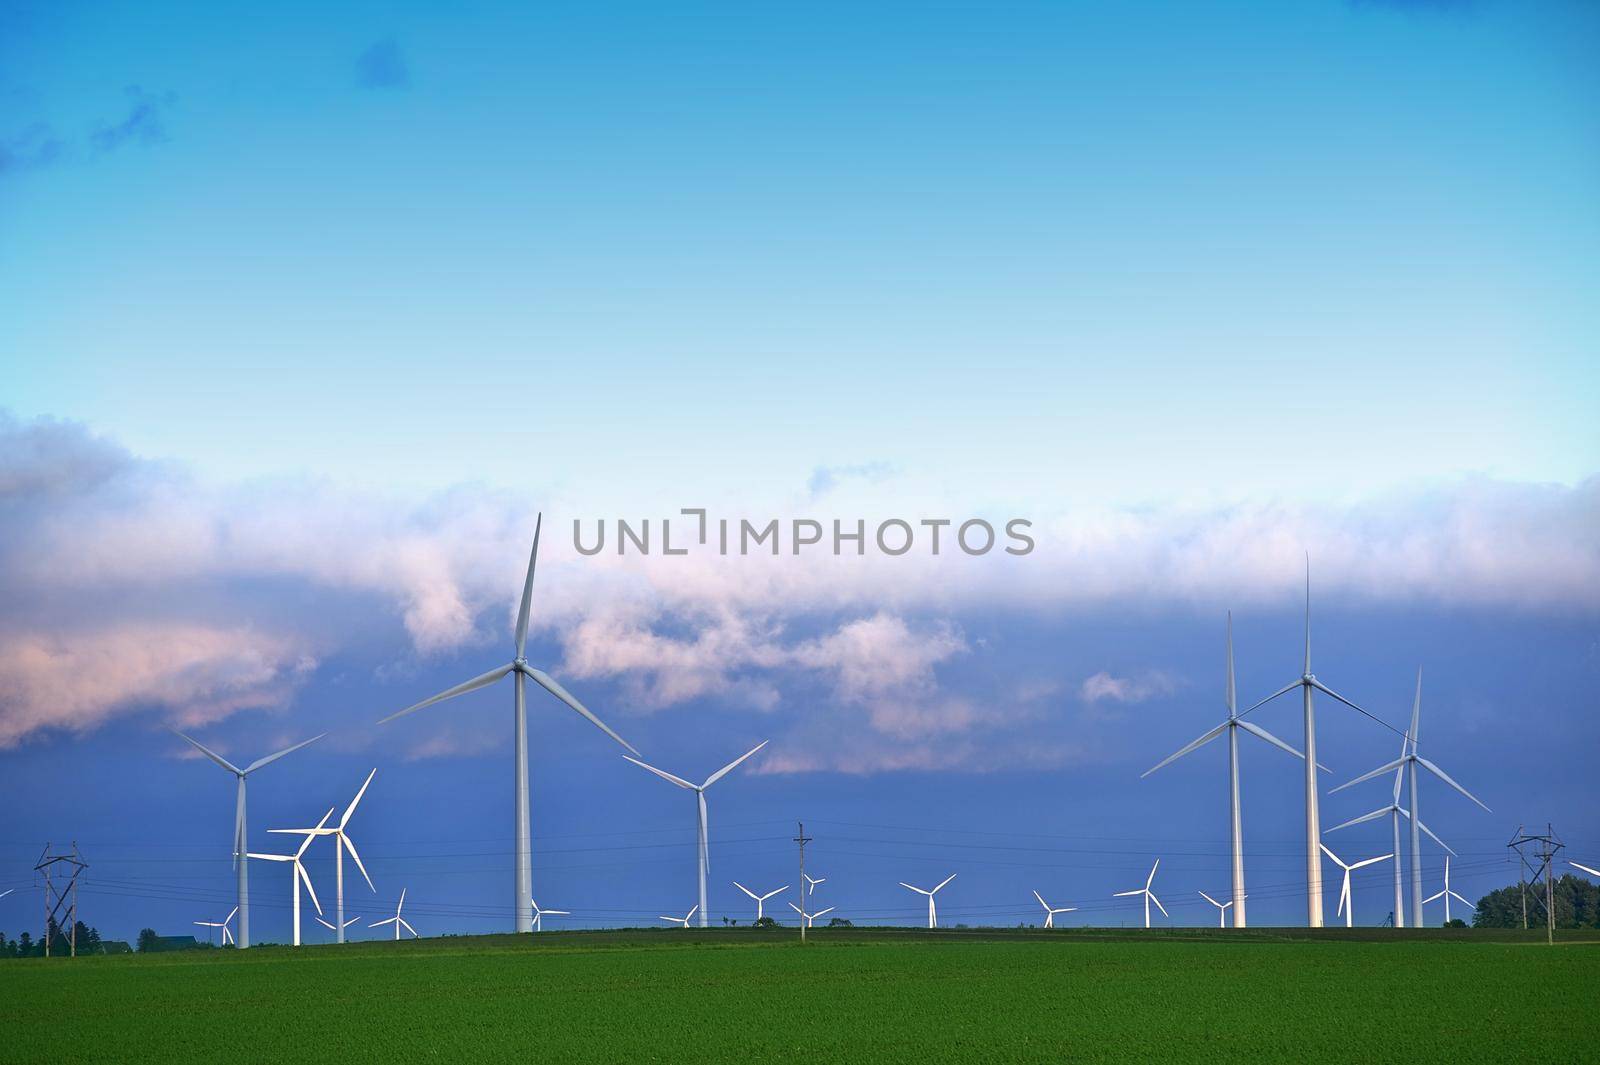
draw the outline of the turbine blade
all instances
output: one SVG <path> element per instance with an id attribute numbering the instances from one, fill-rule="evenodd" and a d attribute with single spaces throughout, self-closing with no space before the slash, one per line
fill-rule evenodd
<path id="1" fill-rule="evenodd" d="M 1417 676 L 1416 690 L 1411 725 L 1408 735 L 1414 748 L 1418 737 L 1420 725 L 1420 704 L 1422 685 L 1422 669 L 1419 665 Z"/>
<path id="2" fill-rule="evenodd" d="M 733 769 L 767 745 L 768 741 L 764 740 L 749 751 L 713 774 L 702 784 L 702 789 L 710 787 Z"/>
<path id="3" fill-rule="evenodd" d="M 1162 912 L 1163 916 L 1170 916 L 1165 910 L 1158 897 L 1152 893 L 1148 893 L 1151 901 L 1154 902 L 1158 909 Z"/>
<path id="4" fill-rule="evenodd" d="M 1425 904 L 1439 899 L 1443 896 L 1444 892 L 1440 892 L 1428 897 L 1423 900 Z"/>
<path id="5" fill-rule="evenodd" d="M 831 906 L 808 916 L 813 920 L 826 914 L 833 911 L 836 907 Z"/>
<path id="6" fill-rule="evenodd" d="M 397 922 L 400 918 L 396 917 L 390 917 L 392 918 L 385 919 L 369 924 L 369 928 L 374 928 L 379 927 Z"/>
<path id="7" fill-rule="evenodd" d="M 258 860 L 285 861 L 291 862 L 295 860 L 294 856 L 290 855 L 285 855 L 269 854 L 250 852 L 245 857 Z"/>
<path id="8" fill-rule="evenodd" d="M 1390 853 L 1360 861 L 1354 864 L 1349 867 L 1352 871 L 1387 860 L 1394 856 Z"/>
<path id="9" fill-rule="evenodd" d="M 1430 761 L 1420 756 L 1415 756 L 1417 762 L 1447 784 L 1472 801 L 1487 812 L 1492 812 L 1488 807 L 1451 778 L 1440 768 Z"/>
<path id="10" fill-rule="evenodd" d="M 1427 835 L 1451 856 L 1455 856 L 1456 852 L 1429 828 L 1425 823 L 1418 821 L 1418 826 L 1419 830 Z"/>
<path id="11" fill-rule="evenodd" d="M 1590 867 L 1574 861 L 1569 861 L 1569 864 L 1582 871 L 1592 876 L 1600 877 L 1600 871 Z"/>
<path id="12" fill-rule="evenodd" d="M 173 734 L 186 741 L 215 763 L 233 773 L 239 774 L 243 772 L 220 755 L 206 747 L 191 737 L 176 730 L 168 728 Z"/>
<path id="13" fill-rule="evenodd" d="M 758 896 L 749 889 L 737 881 L 733 881 L 735 887 L 736 887 L 752 899 L 757 900 Z"/>
<path id="14" fill-rule="evenodd" d="M 518 614 L 515 633 L 516 658 L 520 659 L 524 657 L 531 605 L 531 598 L 534 581 L 538 546 L 542 519 L 542 512 L 536 519 L 536 528 Z"/>
<path id="15" fill-rule="evenodd" d="M 1458 901 L 1471 908 L 1475 909 L 1475 905 L 1468 900 L 1452 890 L 1448 893 Z"/>
<path id="16" fill-rule="evenodd" d="M 298 876 L 303 882 L 319 915 L 323 912 L 311 882 L 310 878 L 303 865 L 296 861 L 294 867 Z"/>
<path id="17" fill-rule="evenodd" d="M 929 894 L 935 893 L 940 890 L 949 883 L 956 878 L 957 874 L 952 874 L 937 885 Z"/>
<path id="18" fill-rule="evenodd" d="M 1153 884 L 1153 880 L 1159 866 L 1160 859 L 1158 857 L 1154 863 L 1151 871 L 1147 879 L 1146 890 Z"/>
<path id="19" fill-rule="evenodd" d="M 691 790 L 696 790 L 694 786 L 687 781 L 650 765 L 638 759 L 625 755 L 624 759 L 680 787 Z"/>
<path id="20" fill-rule="evenodd" d="M 1050 908 L 1048 904 L 1036 890 L 1032 892 L 1037 901 L 1048 911 Z"/>
<path id="21" fill-rule="evenodd" d="M 1367 814 L 1354 818 L 1325 830 L 1326 832 L 1330 832 L 1377 819 L 1390 813 L 1394 807 L 1385 807 Z"/>
<path id="22" fill-rule="evenodd" d="M 377 771 L 375 767 L 370 773 L 357 793 L 340 818 L 339 827 L 341 831 L 347 824 Z"/>
<path id="23" fill-rule="evenodd" d="M 242 774 L 239 779 L 236 796 L 235 842 L 233 860 L 233 867 L 236 871 L 240 854 L 247 849 L 245 818 L 245 783 Z"/>
<path id="24" fill-rule="evenodd" d="M 1344 862 L 1333 852 L 1326 845 L 1319 842 L 1319 846 L 1323 853 L 1343 869 L 1349 870 L 1350 866 L 1346 866 Z"/>
<path id="25" fill-rule="evenodd" d="M 321 831 L 332 816 L 334 808 L 330 807 L 328 811 L 323 817 L 314 830 L 306 832 L 303 840 L 295 855 L 297 861 L 306 851 L 317 836 L 325 833 Z"/>
<path id="26" fill-rule="evenodd" d="M 925 894 L 932 894 L 924 889 L 922 889 L 904 882 L 899 882 L 900 886 L 904 887 L 915 892 Z"/>
<path id="27" fill-rule="evenodd" d="M 1141 774 L 1142 779 L 1211 741 L 1224 732 L 1229 727 L 1226 721 L 1207 732 Z"/>
<path id="28" fill-rule="evenodd" d="M 1230 718 L 1236 717 L 1237 707 L 1231 610 L 1227 614 L 1227 663 L 1226 702 Z"/>
<path id="29" fill-rule="evenodd" d="M 698 903 L 694 905 L 686 916 L 685 921 L 692 919 L 699 909 Z"/>
<path id="30" fill-rule="evenodd" d="M 414 938 L 420 938 L 420 936 L 412 926 L 408 922 L 403 919 L 398 919 L 401 927 L 412 934 Z"/>
<path id="31" fill-rule="evenodd" d="M 1207 901 L 1213 905 L 1221 908 L 1223 904 L 1220 903 L 1203 890 L 1198 892 Z"/>
<path id="32" fill-rule="evenodd" d="M 804 912 L 801 908 L 797 906 L 792 902 L 788 902 L 787 905 L 789 905 L 791 909 L 793 909 L 802 916 L 805 916 Z"/>
<path id="33" fill-rule="evenodd" d="M 541 670 L 529 667 L 526 673 L 548 691 L 584 717 L 622 746 L 637 755 L 641 753 L 604 723 L 552 678 Z"/>
<path id="34" fill-rule="evenodd" d="M 291 753 L 319 740 L 327 734 L 323 733 L 257 760 L 249 765 L 242 773 L 247 775 Z"/>
<path id="35" fill-rule="evenodd" d="M 1309 683 L 1318 690 L 1351 708 L 1366 715 L 1365 710 L 1353 702 L 1334 691 L 1319 680 L 1312 678 Z"/>
<path id="36" fill-rule="evenodd" d="M 1132 890 L 1114 893 L 1113 897 L 1121 897 L 1142 895 L 1145 893 L 1145 889 L 1136 889 Z"/>
<path id="37" fill-rule="evenodd" d="M 1248 708 L 1240 716 L 1247 714 L 1264 705 L 1289 692 L 1299 688 L 1303 683 L 1298 679 L 1287 685 Z"/>
<path id="38" fill-rule="evenodd" d="M 369 886 L 369 890 L 375 892 L 375 887 L 362 861 L 352 840 L 341 832 L 338 837 L 338 843 L 346 848 Z"/>
<path id="39" fill-rule="evenodd" d="M 384 724 L 442 701 L 450 699 L 496 682 L 510 672 L 513 667 L 508 664 L 496 668 L 379 720 L 378 724 Z"/>
<path id="40" fill-rule="evenodd" d="M 1304 756 L 1302 752 L 1251 722 L 1241 720 L 1238 725 L 1255 736 L 1273 745 L 1294 756 L 1303 760 Z M 1327 769 L 1319 765 L 1319 768 Z"/>
<path id="41" fill-rule="evenodd" d="M 236 905 L 224 920 L 224 924 L 229 922 L 237 915 L 239 907 Z"/>
<path id="42" fill-rule="evenodd" d="M 333 924 L 323 919 L 323 918 L 319 916 L 314 918 L 319 924 L 330 930 L 337 930 Z"/>
<path id="43" fill-rule="evenodd" d="M 1389 763 L 1329 790 L 1329 794 L 1337 792 L 1374 778 L 1403 765 L 1407 759 L 1401 758 Z"/>

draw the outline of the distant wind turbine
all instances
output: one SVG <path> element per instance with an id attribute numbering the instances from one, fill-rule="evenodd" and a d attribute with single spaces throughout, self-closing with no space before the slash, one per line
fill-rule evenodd
<path id="1" fill-rule="evenodd" d="M 326 920 L 319 916 L 314 919 L 324 927 L 330 930 L 338 933 L 338 942 L 344 942 L 343 930 L 359 922 L 360 917 L 352 917 L 342 923 L 342 925 L 336 928 L 335 924 Z"/>
<path id="2" fill-rule="evenodd" d="M 397 904 L 396 913 L 393 917 L 372 923 L 368 928 L 375 928 L 393 924 L 394 928 L 394 939 L 398 942 L 401 938 L 401 929 L 403 928 L 412 934 L 413 938 L 421 938 L 415 929 L 403 918 L 402 913 L 407 889 L 403 888 Z"/>
<path id="3" fill-rule="evenodd" d="M 1353 863 L 1348 865 L 1330 849 L 1323 844 L 1321 850 L 1337 865 L 1343 870 L 1343 878 L 1336 915 L 1342 914 L 1345 918 L 1347 928 L 1353 927 L 1353 903 L 1351 883 L 1351 875 L 1355 870 L 1396 857 L 1393 852 Z"/>
<path id="4" fill-rule="evenodd" d="M 1307 905 L 1309 926 L 1315 928 L 1324 927 L 1320 821 L 1317 773 L 1316 746 L 1314 692 L 1319 691 L 1363 714 L 1368 712 L 1319 681 L 1312 671 L 1311 659 L 1310 586 L 1309 558 L 1307 554 L 1306 566 L 1305 637 L 1303 673 L 1300 677 L 1247 709 L 1246 714 L 1290 691 L 1299 690 L 1302 694 L 1304 733 L 1305 810 L 1307 842 Z"/>
<path id="5" fill-rule="evenodd" d="M 1152 900 L 1165 917 L 1170 916 L 1151 889 L 1154 877 L 1159 866 L 1159 857 L 1155 861 L 1144 888 L 1115 893 L 1113 897 L 1143 896 L 1144 904 L 1144 928 L 1150 928 L 1150 904 Z"/>
<path id="6" fill-rule="evenodd" d="M 553 909 L 540 909 L 536 902 L 532 902 L 533 926 L 534 931 L 542 931 L 542 917 L 545 915 L 570 915 L 570 911 L 566 911 Z"/>
<path id="7" fill-rule="evenodd" d="M 826 882 L 827 878 L 814 878 L 807 874 L 803 874 L 804 880 L 807 886 L 807 895 L 811 895 L 815 893 L 816 886 Z"/>
<path id="8" fill-rule="evenodd" d="M 512 661 L 382 719 L 379 723 L 386 723 L 432 705 L 492 684 L 511 673 L 514 681 L 515 843 L 515 932 L 531 932 L 533 927 L 531 906 L 532 890 L 531 832 L 528 779 L 527 733 L 525 703 L 525 681 L 531 679 L 604 732 L 623 747 L 637 754 L 637 750 L 606 725 L 549 675 L 528 663 L 525 654 L 541 519 L 540 515 L 536 527 L 514 634 L 514 657 Z"/>
<path id="9" fill-rule="evenodd" d="M 246 817 L 246 783 L 249 775 L 271 763 L 322 738 L 326 732 L 259 759 L 242 769 L 187 735 L 175 730 L 169 730 L 190 744 L 215 763 L 236 776 L 236 811 L 233 852 L 239 924 L 236 944 L 242 950 L 251 946 Z"/>
<path id="10" fill-rule="evenodd" d="M 334 837 L 336 853 L 336 897 L 335 924 L 327 925 L 336 931 L 336 942 L 345 943 L 345 929 L 351 923 L 344 920 L 343 871 L 343 855 L 346 848 L 372 891 L 376 890 L 346 829 L 352 815 L 376 773 L 375 767 L 369 774 L 335 827 L 314 830 L 296 829 L 274 829 L 269 832 L 284 834 L 308 833 L 312 835 L 330 835 Z"/>
<path id="11" fill-rule="evenodd" d="M 701 785 L 695 785 L 686 780 L 650 765 L 636 758 L 624 756 L 626 760 L 677 786 L 694 792 L 696 796 L 698 836 L 697 851 L 698 904 L 696 908 L 700 914 L 700 928 L 708 927 L 707 880 L 709 870 L 708 815 L 705 791 L 740 764 L 763 748 L 769 742 L 764 740 L 746 753 L 712 774 Z"/>
<path id="12" fill-rule="evenodd" d="M 691 920 L 700 908 L 697 903 L 684 917 L 677 917 L 662 915 L 658 919 L 665 921 L 678 924 L 687 929 Z"/>
<path id="13" fill-rule="evenodd" d="M 222 945 L 227 945 L 236 942 L 229 926 L 230 923 L 240 909 L 236 906 L 222 921 L 194 921 L 195 925 L 212 929 L 221 929 Z M 7 893 L 0 893 L 0 897 Z"/>
<path id="14" fill-rule="evenodd" d="M 1451 919 L 1450 904 L 1451 897 L 1457 900 L 1471 909 L 1475 909 L 1474 905 L 1468 900 L 1452 890 L 1450 886 L 1450 857 L 1446 855 L 1444 870 L 1443 887 L 1441 891 L 1423 900 L 1423 904 L 1442 898 L 1445 906 L 1445 923 L 1449 924 Z"/>
<path id="15" fill-rule="evenodd" d="M 1422 873 L 1419 835 L 1420 815 L 1417 766 L 1421 766 L 1489 813 L 1488 807 L 1451 778 L 1438 766 L 1418 754 L 1422 673 L 1419 667 L 1411 726 L 1406 734 L 1410 739 L 1410 752 L 1397 759 L 1333 789 L 1336 792 L 1402 767 L 1407 771 L 1410 791 L 1412 908 L 1418 927 L 1422 927 Z"/>
<path id="16" fill-rule="evenodd" d="M 1235 902 L 1231 899 L 1226 902 L 1219 902 L 1204 891 L 1197 892 L 1207 901 L 1219 909 L 1219 928 L 1226 928 L 1226 912 L 1228 908 L 1234 906 Z"/>
<path id="17" fill-rule="evenodd" d="M 787 903 L 790 908 L 795 910 L 805 922 L 807 929 L 812 928 L 814 920 L 834 910 L 836 908 L 831 906 L 814 913 L 807 913 L 800 907 L 791 902 Z"/>
<path id="18" fill-rule="evenodd" d="M 1054 927 L 1054 918 L 1056 914 L 1061 913 L 1074 912 L 1077 907 L 1053 908 L 1044 900 L 1038 891 L 1034 889 L 1033 894 L 1036 899 L 1045 910 L 1047 915 L 1044 927 L 1048 929 Z"/>
<path id="19" fill-rule="evenodd" d="M 957 874 L 952 874 L 934 888 L 930 890 L 921 888 L 901 881 L 900 886 L 927 896 L 928 900 L 928 929 L 937 929 L 937 917 L 935 899 L 936 894 L 955 878 Z"/>
<path id="20" fill-rule="evenodd" d="M 788 889 L 788 884 L 762 895 L 757 894 L 735 880 L 733 884 L 749 897 L 757 903 L 757 924 L 764 916 L 764 901 Z"/>
<path id="21" fill-rule="evenodd" d="M 300 845 L 293 855 L 249 853 L 248 858 L 291 863 L 292 884 L 293 946 L 301 946 L 301 922 L 300 889 L 302 881 L 319 916 L 322 912 L 309 876 L 301 860 L 309 846 L 319 833 L 314 830 L 310 831 L 300 830 L 304 837 Z M 331 807 L 316 827 L 321 829 L 331 817 L 334 811 Z"/>
<path id="22" fill-rule="evenodd" d="M 1246 927 L 1244 860 L 1243 852 L 1238 741 L 1238 730 L 1242 729 L 1298 758 L 1304 757 L 1299 751 L 1253 723 L 1241 719 L 1237 707 L 1231 616 L 1230 611 L 1227 620 L 1227 668 L 1226 695 L 1227 719 L 1141 775 L 1141 779 L 1201 747 L 1226 732 L 1228 738 L 1229 802 L 1232 843 L 1232 902 L 1235 927 Z"/>

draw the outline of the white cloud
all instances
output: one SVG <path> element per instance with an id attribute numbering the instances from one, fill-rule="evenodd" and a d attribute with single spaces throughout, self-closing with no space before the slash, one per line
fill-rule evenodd
<path id="1" fill-rule="evenodd" d="M 1149 671 L 1133 677 L 1117 677 L 1103 670 L 1085 679 L 1079 689 L 1080 698 L 1087 704 L 1113 702 L 1123 704 L 1136 704 L 1160 696 L 1170 694 L 1176 690 L 1177 684 L 1173 678 L 1161 671 Z"/>

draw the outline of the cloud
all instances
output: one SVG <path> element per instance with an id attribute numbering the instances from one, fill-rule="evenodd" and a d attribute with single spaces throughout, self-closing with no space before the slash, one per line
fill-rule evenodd
<path id="1" fill-rule="evenodd" d="M 366 88 L 383 89 L 394 89 L 410 87 L 411 79 L 410 70 L 398 44 L 392 37 L 375 43 L 365 50 L 356 60 L 356 79 L 358 84 Z"/>
<path id="2" fill-rule="evenodd" d="M 131 142 L 147 146 L 162 143 L 167 140 L 164 111 L 176 101 L 174 93 L 150 94 L 136 84 L 124 90 L 129 102 L 128 110 L 117 122 L 99 124 L 89 136 L 89 144 L 93 151 L 100 154 L 112 152 Z"/>
<path id="3" fill-rule="evenodd" d="M 49 126 L 43 123 L 34 123 L 15 136 L 0 140 L 0 174 L 43 168 L 59 160 L 65 152 L 65 144 L 54 135 Z"/>
<path id="4" fill-rule="evenodd" d="M 847 480 L 858 480 L 870 483 L 880 482 L 893 473 L 893 467 L 888 463 L 874 462 L 865 464 L 836 466 L 820 466 L 815 468 L 808 481 L 808 492 L 813 500 L 819 499 Z"/>
<path id="5" fill-rule="evenodd" d="M 1079 694 L 1082 701 L 1091 705 L 1104 702 L 1135 704 L 1173 693 L 1178 686 L 1174 678 L 1160 671 L 1149 671 L 1134 677 L 1117 677 L 1105 671 L 1100 671 L 1084 680 L 1080 686 Z"/>

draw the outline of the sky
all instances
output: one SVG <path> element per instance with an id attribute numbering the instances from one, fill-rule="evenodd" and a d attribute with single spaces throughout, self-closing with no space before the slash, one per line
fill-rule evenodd
<path id="1" fill-rule="evenodd" d="M 1495 811 L 1433 786 L 1423 818 L 1457 848 L 1451 885 L 1470 897 L 1515 878 L 1502 846 L 1520 823 L 1555 822 L 1579 860 L 1600 858 L 1587 759 L 1600 742 L 1591 690 L 1600 668 L 1600 355 L 1597 10 L 1588 3 L 1309 1 L 1281 4 L 816 5 L 785 11 L 736 5 L 279 5 L 270 11 L 0 3 L 0 589 L 0 891 L 0 931 L 38 925 L 32 866 L 45 842 L 79 841 L 92 866 L 81 913 L 110 936 L 182 931 L 231 907 L 229 780 L 162 729 L 169 725 L 245 760 L 326 731 L 252 785 L 252 846 L 275 845 L 265 829 L 313 822 L 379 768 L 356 822 L 377 889 L 358 904 L 376 920 L 400 893 L 426 934 L 508 926 L 511 762 L 507 691 L 482 692 L 379 728 L 378 718 L 505 660 L 529 542 L 543 521 L 530 655 L 663 769 L 699 779 L 764 739 L 771 745 L 711 792 L 714 913 L 747 920 L 733 881 L 792 882 L 794 822 L 803 819 L 842 916 L 914 921 L 920 901 L 896 885 L 957 875 L 940 913 L 972 923 L 1039 921 L 1035 888 L 1084 924 L 1138 919 L 1112 892 L 1139 885 L 1156 857 L 1174 921 L 1205 924 L 1227 877 L 1225 763 L 1215 744 L 1143 781 L 1138 774 L 1221 719 L 1227 613 L 1246 705 L 1299 675 L 1308 555 L 1317 675 L 1388 724 L 1404 727 L 1421 667 L 1428 754 Z M 552 700 L 533 700 L 535 898 L 583 925 L 649 922 L 692 905 L 693 801 L 622 760 L 611 741 Z M 1302 919 L 1302 801 L 1296 760 L 1260 744 L 1243 757 L 1253 923 Z M 1394 731 L 1329 704 L 1317 736 L 1330 787 L 1394 757 Z M 287 897 L 273 867 L 254 869 L 256 938 L 287 939 Z M 862 554 L 792 549 L 794 520 L 868 530 Z M 712 550 L 722 521 L 780 522 L 779 554 Z M 1326 825 L 1383 805 L 1376 782 L 1324 798 Z M 1384 920 L 1387 866 L 1357 878 L 1357 921 Z M 1002 530 L 999 547 L 971 556 L 948 539 L 970 518 Z M 1332 835 L 1362 858 L 1385 852 L 1387 832 L 1372 824 Z M 653 529 L 652 553 L 616 554 L 618 520 Z M 883 551 L 872 531 L 897 518 L 915 534 L 904 556 Z M 1273 703 L 1258 720 L 1299 746 L 1295 708 Z M 668 557 L 696 528 L 685 508 L 706 509 L 711 543 Z M 1012 519 L 1026 520 L 1032 551 L 1004 552 Z M 939 555 L 922 520 L 950 520 Z"/>

